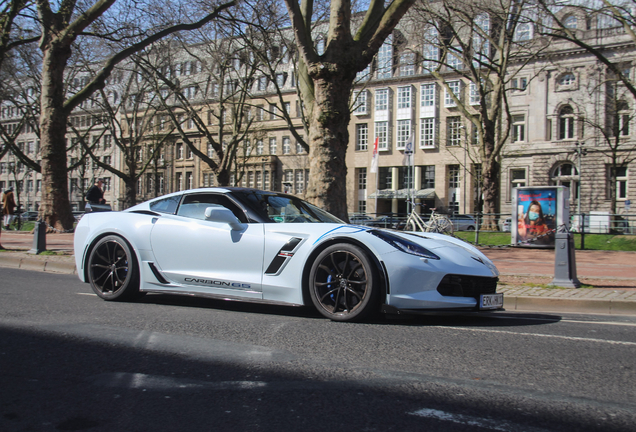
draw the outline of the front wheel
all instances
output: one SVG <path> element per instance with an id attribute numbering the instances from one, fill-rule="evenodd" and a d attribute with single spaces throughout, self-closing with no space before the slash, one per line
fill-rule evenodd
<path id="1" fill-rule="evenodd" d="M 112 234 L 99 240 L 90 253 L 88 263 L 88 279 L 94 292 L 104 300 L 129 300 L 139 297 L 139 274 L 136 258 L 131 248 L 123 238 Z"/>
<path id="2" fill-rule="evenodd" d="M 310 273 L 309 288 L 312 301 L 317 310 L 324 316 L 335 321 L 359 321 L 377 309 L 380 290 L 379 281 L 375 267 L 364 251 L 359 247 L 348 244 L 335 244 L 325 249 L 315 260 Z"/>

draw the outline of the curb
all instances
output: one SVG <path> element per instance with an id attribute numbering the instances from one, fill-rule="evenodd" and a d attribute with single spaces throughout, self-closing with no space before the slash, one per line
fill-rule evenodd
<path id="1" fill-rule="evenodd" d="M 636 316 L 636 301 L 623 300 L 583 299 L 572 299 L 518 296 L 504 295 L 504 307 L 506 310 L 525 311 L 539 311 L 569 313 L 587 313 L 617 315 L 627 315 Z"/>
<path id="2" fill-rule="evenodd" d="M 21 269 L 35 271 L 56 273 L 69 274 L 76 274 L 76 267 L 74 262 L 33 259 L 17 256 L 4 256 L 3 253 L 0 257 L 0 267 Z"/>

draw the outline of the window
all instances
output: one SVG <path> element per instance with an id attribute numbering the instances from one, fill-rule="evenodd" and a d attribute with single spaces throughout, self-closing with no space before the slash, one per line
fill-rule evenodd
<path id="1" fill-rule="evenodd" d="M 371 65 L 368 65 L 365 69 L 357 73 L 356 78 L 356 82 L 368 81 L 372 77 L 371 72 Z"/>
<path id="2" fill-rule="evenodd" d="M 375 104 L 375 110 L 378 111 L 383 111 L 388 110 L 389 90 L 390 89 L 378 89 L 377 91 L 376 89 Z"/>
<path id="3" fill-rule="evenodd" d="M 258 105 L 256 108 L 256 121 L 263 121 L 264 117 L 264 106 L 262 105 Z"/>
<path id="4" fill-rule="evenodd" d="M 360 168 L 356 171 L 358 171 L 358 190 L 366 190 L 367 188 L 367 169 L 365 168 Z"/>
<path id="5" fill-rule="evenodd" d="M 435 118 L 420 118 L 420 148 L 431 148 L 435 147 Z"/>
<path id="6" fill-rule="evenodd" d="M 393 172 L 392 167 L 379 167 L 379 190 L 391 189 L 393 188 L 392 183 L 392 174 Z"/>
<path id="7" fill-rule="evenodd" d="M 110 135 L 104 135 L 103 139 L 104 149 L 108 149 L 111 148 L 112 144 L 112 136 Z"/>
<path id="8" fill-rule="evenodd" d="M 525 77 L 521 77 L 519 78 L 513 78 L 511 81 L 511 90 L 514 92 L 523 92 L 527 89 L 528 79 Z"/>
<path id="9" fill-rule="evenodd" d="M 567 17 L 562 21 L 564 27 L 568 29 L 576 29 L 578 24 L 577 17 L 573 15 L 571 15 Z"/>
<path id="10" fill-rule="evenodd" d="M 104 177 L 103 180 L 104 181 L 103 186 L 103 190 L 104 192 L 111 191 L 111 177 Z"/>
<path id="11" fill-rule="evenodd" d="M 268 171 L 264 171 L 263 174 L 263 189 L 266 190 L 270 190 L 270 172 Z"/>
<path id="12" fill-rule="evenodd" d="M 276 138 L 274 137 L 270 138 L 269 139 L 269 154 L 272 155 L 276 155 L 277 153 L 277 145 Z"/>
<path id="13" fill-rule="evenodd" d="M 531 40 L 533 35 L 533 28 L 531 22 L 519 22 L 517 24 L 513 38 L 514 41 L 521 42 Z"/>
<path id="14" fill-rule="evenodd" d="M 572 73 L 567 73 L 563 74 L 558 78 L 557 83 L 559 88 L 569 88 L 574 86 L 576 82 L 576 76 Z"/>
<path id="15" fill-rule="evenodd" d="M 368 112 L 367 96 L 368 92 L 365 90 L 359 91 L 354 92 L 354 108 L 353 112 L 357 115 L 366 115 Z"/>
<path id="16" fill-rule="evenodd" d="M 392 78 L 393 58 L 393 54 L 392 37 L 390 34 L 386 39 L 382 46 L 380 48 L 377 55 L 377 79 Z"/>
<path id="17" fill-rule="evenodd" d="M 628 198 L 627 192 L 628 190 L 628 172 L 627 167 L 618 167 L 614 168 L 610 167 L 610 171 L 614 178 L 615 184 L 614 186 L 615 190 L 615 198 L 618 200 L 624 200 Z"/>
<path id="18" fill-rule="evenodd" d="M 524 142 L 526 138 L 525 135 L 525 115 L 512 115 L 512 142 Z"/>
<path id="19" fill-rule="evenodd" d="M 425 84 L 421 85 L 421 107 L 434 107 L 436 100 L 436 87 L 435 83 Z"/>
<path id="20" fill-rule="evenodd" d="M 304 192 L 304 187 L 305 183 L 304 178 L 305 178 L 304 174 L 304 170 L 300 169 L 302 170 L 296 170 L 295 175 L 295 193 L 298 194 L 303 194 Z"/>
<path id="21" fill-rule="evenodd" d="M 186 181 L 187 189 L 192 189 L 194 188 L 193 177 L 193 173 L 191 172 L 187 172 L 186 175 Z"/>
<path id="22" fill-rule="evenodd" d="M 422 166 L 421 185 L 421 189 L 435 189 L 435 165 Z"/>
<path id="23" fill-rule="evenodd" d="M 575 119 L 574 112 L 571 106 L 567 105 L 559 110 L 559 115 L 558 119 L 559 123 L 558 138 L 559 140 L 572 139 L 574 138 L 574 129 Z"/>
<path id="24" fill-rule="evenodd" d="M 412 101 L 411 92 L 411 86 L 406 86 L 402 87 L 398 87 L 397 92 L 397 99 L 398 109 L 411 108 L 411 99 Z"/>
<path id="25" fill-rule="evenodd" d="M 176 183 L 177 191 L 179 191 L 183 190 L 183 173 L 176 173 Z"/>
<path id="26" fill-rule="evenodd" d="M 355 151 L 366 151 L 368 147 L 368 126 L 365 122 L 364 124 L 356 124 L 356 144 Z"/>
<path id="27" fill-rule="evenodd" d="M 273 104 L 270 104 L 269 107 L 269 120 L 276 120 L 277 118 L 277 106 Z"/>
<path id="28" fill-rule="evenodd" d="M 616 107 L 615 112 L 613 120 L 612 136 L 629 136 L 630 132 L 630 127 L 631 113 L 629 110 L 629 104 L 625 101 L 621 100 L 616 102 Z"/>
<path id="29" fill-rule="evenodd" d="M 302 145 L 300 141 L 296 141 L 296 154 L 304 154 L 305 152 L 305 150 Z"/>
<path id="30" fill-rule="evenodd" d="M 474 83 L 470 83 L 469 90 L 469 101 L 470 105 L 479 105 L 481 101 L 481 97 L 480 95 L 478 86 Z"/>
<path id="31" fill-rule="evenodd" d="M 255 178 L 256 186 L 257 189 L 262 189 L 262 173 L 261 171 L 257 171 L 255 174 Z"/>
<path id="32" fill-rule="evenodd" d="M 445 107 L 457 107 L 456 101 L 452 98 L 453 94 L 456 98 L 461 100 L 461 83 L 458 79 L 458 81 L 453 81 L 447 82 L 447 86 L 448 86 L 445 90 L 445 96 L 444 103 Z"/>
<path id="33" fill-rule="evenodd" d="M 579 195 L 579 177 L 578 172 L 574 165 L 568 161 L 555 167 L 550 178 L 550 185 L 565 186 L 571 189 L 571 197 L 578 199 Z"/>
<path id="34" fill-rule="evenodd" d="M 411 120 L 397 120 L 397 126 L 396 149 L 405 149 L 406 145 L 409 141 L 411 137 Z"/>
<path id="35" fill-rule="evenodd" d="M 389 146 L 388 133 L 388 122 L 383 121 L 381 122 L 375 122 L 375 136 L 378 140 L 378 150 L 388 150 Z"/>
<path id="36" fill-rule="evenodd" d="M 461 121 L 461 117 L 457 116 L 458 117 L 447 117 L 447 146 L 461 146 L 461 133 L 463 128 Z"/>
<path id="37" fill-rule="evenodd" d="M 291 152 L 291 141 L 289 137 L 283 137 L 282 140 L 282 150 L 284 155 L 290 154 Z"/>
<path id="38" fill-rule="evenodd" d="M 405 52 L 400 57 L 400 63 L 399 76 L 411 76 L 415 74 L 415 54 L 412 52 Z"/>
<path id="39" fill-rule="evenodd" d="M 283 173 L 283 192 L 286 193 L 292 193 L 293 184 L 294 176 L 293 170 L 285 170 Z"/>
<path id="40" fill-rule="evenodd" d="M 277 73 L 276 76 L 276 83 L 279 88 L 285 87 L 284 86 L 286 81 L 287 75 L 286 73 Z"/>
<path id="41" fill-rule="evenodd" d="M 512 189 L 518 187 L 524 187 L 527 185 L 526 176 L 526 168 L 514 168 L 509 171 L 509 188 L 508 201 L 512 200 Z"/>
<path id="42" fill-rule="evenodd" d="M 439 59 L 438 34 L 437 29 L 433 27 L 430 27 L 424 31 L 423 40 L 429 43 L 424 44 L 422 53 L 423 57 L 422 68 L 424 73 L 429 73 L 437 68 Z"/>
<path id="43" fill-rule="evenodd" d="M 185 149 L 186 151 L 186 159 L 193 159 L 193 154 L 192 150 L 188 144 Z"/>
<path id="44" fill-rule="evenodd" d="M 256 155 L 262 155 L 264 150 L 264 147 L 263 140 L 258 139 L 256 145 Z"/>
<path id="45" fill-rule="evenodd" d="M 183 150 L 183 144 L 181 143 L 177 143 L 176 146 L 176 153 L 175 155 L 176 159 L 183 159 L 184 155 Z"/>
<path id="46" fill-rule="evenodd" d="M 456 189 L 456 190 L 460 188 L 460 165 L 448 165 L 448 187 L 449 191 L 448 204 L 448 210 L 452 213 L 459 211 L 459 204 L 458 200 L 459 198 L 457 192 L 451 192 L 452 189 Z"/>
<path id="47" fill-rule="evenodd" d="M 453 70 L 460 70 L 464 67 L 463 66 L 462 60 L 460 54 L 458 54 L 448 53 L 446 57 L 446 62 L 448 67 Z"/>

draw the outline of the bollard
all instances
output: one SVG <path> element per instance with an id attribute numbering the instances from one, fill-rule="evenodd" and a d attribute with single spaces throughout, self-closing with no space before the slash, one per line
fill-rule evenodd
<path id="1" fill-rule="evenodd" d="M 553 280 L 549 285 L 570 288 L 578 288 L 582 285 L 577 278 L 576 269 L 575 252 L 573 235 L 568 231 L 566 227 L 561 227 L 555 236 L 555 276 Z"/>
<path id="2" fill-rule="evenodd" d="M 43 221 L 37 221 L 35 224 L 33 245 L 32 249 L 27 252 L 30 254 L 39 254 L 42 252 L 46 251 L 46 223 Z"/>

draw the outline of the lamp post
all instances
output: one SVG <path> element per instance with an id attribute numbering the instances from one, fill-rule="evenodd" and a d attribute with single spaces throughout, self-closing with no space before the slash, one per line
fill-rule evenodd
<path id="1" fill-rule="evenodd" d="M 576 141 L 575 145 L 576 147 L 574 152 L 577 156 L 577 167 L 579 179 L 577 186 L 577 211 L 578 217 L 579 231 L 584 224 L 581 220 L 582 217 L 581 212 L 581 187 L 582 181 L 581 164 L 582 156 L 587 155 L 587 149 L 583 148 L 585 143 Z"/>
<path id="2" fill-rule="evenodd" d="M 467 181 L 467 166 L 466 168 L 467 160 L 467 150 L 468 140 L 467 129 L 463 124 L 458 127 L 464 131 L 464 150 L 463 173 L 463 214 L 466 214 L 467 189 L 466 187 Z"/>

